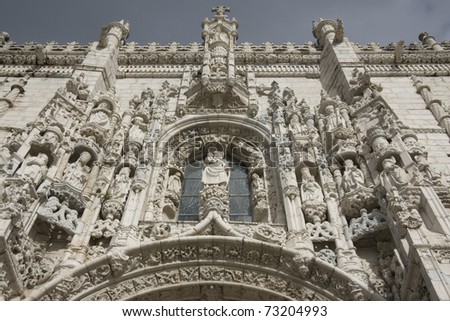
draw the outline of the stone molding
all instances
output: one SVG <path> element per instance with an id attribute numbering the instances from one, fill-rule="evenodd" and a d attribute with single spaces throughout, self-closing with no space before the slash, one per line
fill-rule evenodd
<path id="1" fill-rule="evenodd" d="M 147 243 L 136 247 L 120 249 L 119 259 L 111 252 L 74 269 L 67 274 L 56 277 L 43 288 L 29 295 L 26 300 L 105 300 L 108 296 L 113 300 L 133 299 L 144 292 L 159 291 L 168 286 L 189 286 L 194 282 L 207 283 L 223 281 L 242 284 L 246 286 L 258 285 L 292 300 L 304 300 L 318 292 L 320 299 L 341 300 L 355 299 L 354 294 L 360 293 L 359 299 L 372 300 L 385 300 L 358 280 L 330 264 L 318 259 L 302 263 L 296 259 L 297 252 L 275 245 L 268 245 L 263 242 L 233 237 L 213 236 L 197 236 Z M 307 266 L 305 273 L 299 275 L 299 267 Z M 146 290 L 142 285 L 152 286 L 152 290 Z M 303 287 L 304 291 L 294 291 Z M 110 297 L 112 290 L 114 298 Z"/>

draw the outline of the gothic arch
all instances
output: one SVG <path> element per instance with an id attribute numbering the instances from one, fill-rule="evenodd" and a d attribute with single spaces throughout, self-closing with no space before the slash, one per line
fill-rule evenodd
<path id="1" fill-rule="evenodd" d="M 32 300 L 126 300 L 144 298 L 155 300 L 180 299 L 188 299 L 185 291 L 186 287 L 198 286 L 199 291 L 205 286 L 211 290 L 226 291 L 238 290 L 215 299 L 244 299 L 243 294 L 253 290 L 254 298 L 294 300 L 384 300 L 381 296 L 353 277 L 339 269 L 319 259 L 305 260 L 299 256 L 297 252 L 291 249 L 246 238 L 222 236 L 195 236 L 152 242 L 129 248 L 117 249 L 54 279 L 25 299 Z M 202 292 L 194 292 L 191 299 L 206 299 Z M 161 296 L 162 293 L 172 293 L 172 298 Z"/>
<path id="2" fill-rule="evenodd" d="M 216 114 L 214 115 L 200 115 L 192 118 L 180 120 L 173 126 L 168 129 L 160 138 L 161 142 L 167 143 L 177 134 L 205 126 L 212 128 L 230 129 L 230 134 L 237 136 L 241 136 L 243 130 L 249 131 L 258 137 L 262 141 L 266 143 L 270 143 L 270 132 L 269 128 L 260 122 L 243 116 L 223 114 Z M 227 134 L 226 132 L 222 132 L 219 134 Z M 231 130 L 236 129 L 234 133 Z M 199 134 L 203 134 L 200 131 Z"/>

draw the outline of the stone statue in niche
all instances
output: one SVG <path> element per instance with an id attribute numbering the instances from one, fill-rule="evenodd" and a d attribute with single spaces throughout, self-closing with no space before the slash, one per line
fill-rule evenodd
<path id="1" fill-rule="evenodd" d="M 83 151 L 80 155 L 76 162 L 69 164 L 66 169 L 63 176 L 63 180 L 65 181 L 74 187 L 78 189 L 82 189 L 87 180 L 88 175 L 90 171 L 90 167 L 86 164 L 91 160 L 91 156 L 89 152 Z"/>
<path id="2" fill-rule="evenodd" d="M 406 171 L 402 168 L 396 164 L 396 159 L 392 156 L 383 160 L 382 165 L 384 170 L 380 175 L 381 183 L 384 188 L 389 195 L 396 196 L 398 192 L 409 184 L 410 178 Z"/>
<path id="3" fill-rule="evenodd" d="M 35 185 L 38 185 L 46 174 L 48 170 L 47 166 L 48 160 L 48 156 L 43 153 L 39 153 L 37 156 L 29 157 L 23 166 L 22 177 L 27 178 L 34 182 Z"/>
<path id="4" fill-rule="evenodd" d="M 181 181 L 181 173 L 177 171 L 173 174 L 169 176 L 167 187 L 165 195 L 165 204 L 163 208 L 163 211 L 166 215 L 168 219 L 175 219 L 180 200 L 182 184 Z"/>
<path id="5" fill-rule="evenodd" d="M 209 148 L 207 156 L 205 160 L 205 166 L 203 170 L 202 177 L 202 182 L 205 186 L 212 185 L 216 185 L 227 189 L 229 178 L 229 171 L 230 169 L 227 165 L 226 161 L 223 160 L 224 156 L 224 152 L 217 151 L 215 148 Z"/>
<path id="6" fill-rule="evenodd" d="M 141 93 L 141 98 L 140 105 L 147 108 L 152 106 L 154 98 L 155 98 L 153 91 L 149 88 L 146 89 L 146 90 Z"/>
<path id="7" fill-rule="evenodd" d="M 345 170 L 343 176 L 343 188 L 346 193 L 353 191 L 361 187 L 365 187 L 365 180 L 363 172 L 354 165 L 353 160 L 349 159 L 348 159 L 344 161 L 345 166 Z"/>
<path id="8" fill-rule="evenodd" d="M 309 168 L 305 167 L 301 170 L 302 174 L 301 193 L 302 201 L 305 202 L 312 201 L 323 202 L 324 199 L 323 196 L 320 185 L 316 182 L 315 178 L 310 174 Z"/>
<path id="9" fill-rule="evenodd" d="M 264 189 L 264 182 L 262 178 L 256 173 L 253 173 L 252 176 L 252 190 L 255 191 L 262 189 Z"/>
<path id="10" fill-rule="evenodd" d="M 130 174 L 132 170 L 128 167 L 123 167 L 115 177 L 114 183 L 111 190 L 111 198 L 115 200 L 118 200 L 125 201 L 126 197 L 128 193 L 131 182 Z"/>
<path id="11" fill-rule="evenodd" d="M 142 143 L 145 137 L 145 130 L 147 125 L 144 123 L 144 119 L 141 117 L 135 117 L 133 123 L 133 124 L 129 131 L 129 137 L 131 141 Z"/>
<path id="12" fill-rule="evenodd" d="M 181 191 L 181 176 L 180 172 L 176 172 L 176 173 L 170 176 L 168 181 L 167 190 L 179 195 Z"/>
<path id="13" fill-rule="evenodd" d="M 294 171 L 294 169 L 292 168 L 287 167 L 287 168 L 281 170 L 281 178 L 284 183 L 285 186 L 293 186 L 297 187 L 297 182 L 296 177 Z"/>
<path id="14" fill-rule="evenodd" d="M 316 181 L 314 177 L 310 172 L 308 167 L 304 167 L 301 171 L 302 175 L 302 181 L 300 191 L 302 202 L 302 208 L 304 212 L 305 218 L 307 222 L 316 223 L 323 222 L 326 218 L 326 207 L 321 187 Z"/>
<path id="15" fill-rule="evenodd" d="M 414 157 L 415 161 L 417 162 L 419 171 L 423 172 L 433 183 L 439 182 L 441 176 L 433 170 L 428 161 L 426 155 L 419 154 Z"/>
<path id="16" fill-rule="evenodd" d="M 325 108 L 326 122 L 326 129 L 327 131 L 331 131 L 336 128 L 339 127 L 345 127 L 345 121 L 338 109 L 335 109 L 334 105 L 330 105 Z"/>
<path id="17" fill-rule="evenodd" d="M 290 128 L 293 134 L 296 135 L 308 135 L 308 129 L 306 125 L 302 124 L 298 115 L 294 114 L 291 118 L 290 123 Z"/>

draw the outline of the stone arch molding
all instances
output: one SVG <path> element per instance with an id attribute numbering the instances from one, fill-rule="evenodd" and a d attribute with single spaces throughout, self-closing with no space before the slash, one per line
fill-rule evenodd
<path id="1" fill-rule="evenodd" d="M 190 138 L 189 133 L 198 137 L 212 135 L 226 135 L 244 138 L 250 141 L 254 139 L 257 143 L 270 144 L 271 135 L 268 127 L 262 123 L 252 119 L 237 115 L 201 115 L 186 119 L 181 120 L 167 130 L 159 139 L 164 144 L 161 149 L 165 150 L 169 144 L 171 149 L 175 149 L 177 144 L 181 144 Z"/>
<path id="2" fill-rule="evenodd" d="M 238 300 L 242 299 L 267 300 L 383 300 L 383 298 L 360 281 L 331 265 L 319 259 L 306 260 L 300 256 L 297 251 L 280 246 L 250 239 L 226 236 L 194 236 L 144 243 L 139 246 L 114 249 L 107 254 L 57 277 L 26 298 L 28 300 L 132 300 L 141 299 L 158 300 L 213 299 Z"/>

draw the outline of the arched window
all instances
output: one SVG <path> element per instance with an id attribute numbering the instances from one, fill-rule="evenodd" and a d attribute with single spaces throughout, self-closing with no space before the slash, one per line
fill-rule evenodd
<path id="1" fill-rule="evenodd" d="M 230 221 L 239 221 L 252 222 L 252 211 L 250 190 L 248 174 L 246 168 L 241 166 L 239 163 L 233 163 L 231 166 L 231 172 L 229 184 L 230 210 Z"/>
<path id="2" fill-rule="evenodd" d="M 185 169 L 185 173 L 183 182 L 181 198 L 180 199 L 179 213 L 178 220 L 181 221 L 197 221 L 199 217 L 200 201 L 199 196 L 202 186 L 201 180 L 202 176 L 203 161 L 196 161 L 187 165 Z"/>
<path id="3" fill-rule="evenodd" d="M 252 217 L 251 196 L 247 169 L 236 163 L 229 164 L 231 171 L 228 189 L 229 197 L 230 221 L 239 221 L 252 222 Z M 199 218 L 200 200 L 199 196 L 202 188 L 202 177 L 203 161 L 196 161 L 186 165 L 180 202 L 178 220 L 181 221 L 197 221 Z"/>

